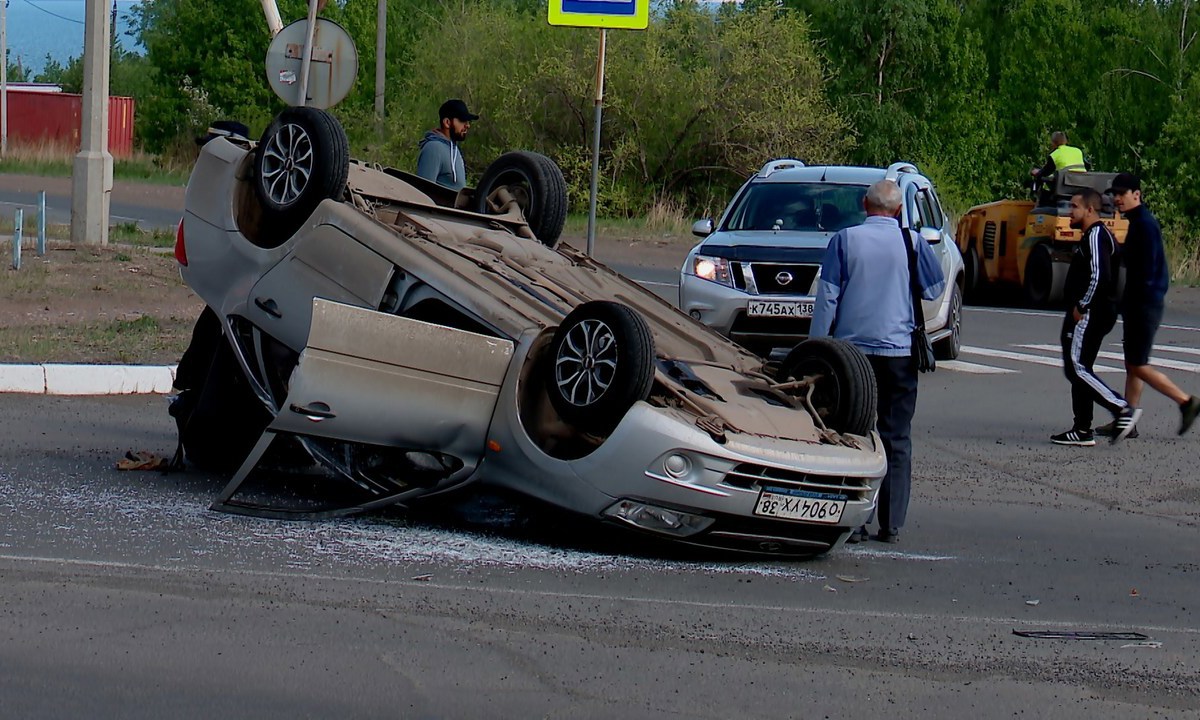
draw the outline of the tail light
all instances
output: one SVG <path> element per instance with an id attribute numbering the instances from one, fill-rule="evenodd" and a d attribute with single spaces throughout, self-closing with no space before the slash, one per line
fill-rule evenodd
<path id="1" fill-rule="evenodd" d="M 176 259 L 181 265 L 186 267 L 188 263 L 184 238 L 184 220 L 181 218 L 178 225 L 174 254 Z"/>

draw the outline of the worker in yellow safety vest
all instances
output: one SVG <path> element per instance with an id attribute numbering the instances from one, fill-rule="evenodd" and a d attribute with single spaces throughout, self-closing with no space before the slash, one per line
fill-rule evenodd
<path id="1" fill-rule="evenodd" d="M 1067 135 L 1061 131 L 1055 131 L 1051 137 L 1051 149 L 1045 165 L 1041 168 L 1033 168 L 1030 173 L 1036 178 L 1044 182 L 1049 182 L 1057 171 L 1084 171 L 1088 170 L 1082 151 L 1078 148 L 1067 144 Z"/>

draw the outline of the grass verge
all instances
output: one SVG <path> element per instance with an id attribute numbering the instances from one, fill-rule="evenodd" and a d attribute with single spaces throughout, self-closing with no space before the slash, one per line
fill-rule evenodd
<path id="1" fill-rule="evenodd" d="M 178 361 L 188 344 L 194 319 L 158 318 L 146 315 L 135 319 L 35 325 L 16 327 L 0 327 L 0 363 L 42 363 L 53 357 L 53 362 L 76 363 L 143 364 L 174 364 Z"/>
<path id="2" fill-rule="evenodd" d="M 65 146 L 44 143 L 10 145 L 6 158 L 0 161 L 0 173 L 51 176 L 70 176 L 73 170 L 74 152 Z M 139 152 L 125 158 L 114 158 L 113 174 L 115 179 L 147 182 L 157 184 L 182 185 L 186 184 L 192 165 L 173 161 L 167 161 L 157 156 Z"/>

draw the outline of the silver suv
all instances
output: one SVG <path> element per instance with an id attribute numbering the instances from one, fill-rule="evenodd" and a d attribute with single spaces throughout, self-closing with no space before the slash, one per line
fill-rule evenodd
<path id="1" fill-rule="evenodd" d="M 951 232 L 951 225 L 941 206 L 931 181 L 912 164 L 898 162 L 886 168 L 835 166 L 807 166 L 794 158 L 770 161 L 741 187 L 717 223 L 704 218 L 693 225 L 693 234 L 703 239 L 689 253 L 681 269 L 679 307 L 685 312 L 761 356 L 769 356 L 774 348 L 791 347 L 808 335 L 822 259 L 831 236 L 839 230 L 861 223 L 866 218 L 862 202 L 869 185 L 890 178 L 898 183 L 905 199 L 901 221 L 932 246 L 949 281 L 941 297 L 924 304 L 926 325 L 939 359 L 954 359 L 960 352 L 964 264 Z"/>

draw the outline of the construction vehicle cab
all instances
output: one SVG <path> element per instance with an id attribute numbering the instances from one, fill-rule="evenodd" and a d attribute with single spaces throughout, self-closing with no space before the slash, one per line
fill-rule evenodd
<path id="1" fill-rule="evenodd" d="M 1083 232 L 1070 227 L 1070 199 L 1075 192 L 1089 188 L 1101 193 L 1104 200 L 1101 217 L 1119 242 L 1123 242 L 1128 222 L 1117 214 L 1110 195 L 1105 194 L 1116 173 L 1086 172 L 1063 170 L 1034 193 L 1036 200 L 1002 200 L 973 207 L 960 219 L 956 236 L 964 259 L 966 291 L 969 297 L 978 297 L 982 290 L 993 287 L 999 291 L 1006 287 L 1019 290 L 1024 301 L 1036 307 L 1045 307 L 1061 302 L 1070 259 Z"/>

